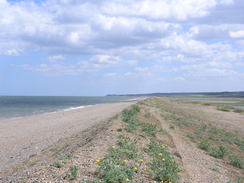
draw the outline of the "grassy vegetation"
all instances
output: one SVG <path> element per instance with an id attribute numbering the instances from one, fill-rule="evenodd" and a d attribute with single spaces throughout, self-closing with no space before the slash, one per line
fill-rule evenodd
<path id="1" fill-rule="evenodd" d="M 235 155 L 232 155 L 231 158 L 231 165 L 233 165 L 235 167 L 242 169 L 244 169 L 244 164 L 242 160 L 240 159 L 241 158 Z"/>
<path id="2" fill-rule="evenodd" d="M 99 165 L 98 174 L 100 179 L 102 179 L 104 183 L 125 182 L 129 182 L 133 177 L 135 173 L 133 170 L 133 167 L 136 167 L 136 161 L 135 161 L 139 156 L 138 151 L 136 146 L 136 142 L 128 137 L 124 136 L 119 136 L 117 141 L 117 145 L 116 147 L 112 147 L 108 149 L 108 153 L 106 155 L 101 161 L 99 159 L 97 162 Z M 127 163 L 130 159 L 130 164 L 128 167 L 126 161 Z"/>
<path id="3" fill-rule="evenodd" d="M 168 134 L 163 129 L 159 130 L 156 124 L 140 121 L 143 119 L 139 119 L 139 115 L 143 116 L 144 118 L 148 119 L 152 118 L 152 114 L 142 112 L 142 111 L 138 105 L 134 105 L 129 109 L 124 110 L 121 117 L 122 121 L 126 124 L 125 131 L 132 134 L 131 137 L 124 135 L 118 135 L 116 145 L 111 147 L 107 149 L 106 155 L 101 159 L 96 161 L 98 165 L 97 174 L 97 178 L 89 183 L 108 183 L 141 182 L 143 177 L 147 177 L 147 179 L 153 180 L 157 182 L 167 182 L 176 183 L 178 179 L 178 172 L 180 171 L 178 165 L 171 154 L 166 150 L 161 141 L 157 139 L 157 133 Z M 138 137 L 142 135 L 145 138 L 150 139 L 149 143 L 145 146 L 137 142 Z M 123 129 L 120 131 L 124 131 Z"/>
<path id="4" fill-rule="evenodd" d="M 148 164 L 148 168 L 149 166 L 150 173 L 154 180 L 160 182 L 173 182 L 171 183 L 177 182 L 178 178 L 178 172 L 180 171 L 177 164 L 173 158 L 172 158 L 171 154 L 166 151 L 164 146 L 158 141 L 154 139 L 153 139 L 148 146 L 146 150 L 152 158 L 152 159 Z"/>
<path id="5" fill-rule="evenodd" d="M 70 167 L 69 171 L 64 177 L 64 179 L 72 181 L 77 179 L 77 175 L 78 167 L 74 166 Z"/>
<path id="6" fill-rule="evenodd" d="M 154 98 L 150 98 L 147 102 L 147 105 L 153 106 L 158 108 L 163 112 L 161 116 L 165 120 L 167 120 L 172 128 L 176 126 L 192 141 L 196 143 L 199 148 L 205 151 L 210 155 L 218 159 L 222 159 L 233 166 L 239 168 L 243 168 L 243 157 L 244 145 L 244 139 L 239 137 L 238 135 L 234 133 L 218 127 L 204 120 L 198 116 L 192 116 L 191 113 L 188 113 L 181 109 L 180 110 L 175 106 L 169 103 L 164 103 L 164 102 Z M 228 111 L 233 110 L 231 106 L 227 105 L 218 104 L 220 110 Z"/>

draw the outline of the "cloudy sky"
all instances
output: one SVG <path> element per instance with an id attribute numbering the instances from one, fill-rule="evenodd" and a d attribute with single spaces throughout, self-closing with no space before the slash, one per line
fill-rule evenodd
<path id="1" fill-rule="evenodd" d="M 7 0 L 0 0 L 0 95 L 104 95 L 110 93 L 180 92 L 215 91 L 237 91 L 244 90 L 244 0 L 238 0 Z"/>

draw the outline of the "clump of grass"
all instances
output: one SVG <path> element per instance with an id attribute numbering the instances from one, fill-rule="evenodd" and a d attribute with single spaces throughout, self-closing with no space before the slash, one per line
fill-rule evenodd
<path id="1" fill-rule="evenodd" d="M 209 153 L 210 155 L 216 158 L 223 159 L 228 150 L 225 146 L 217 146 L 219 147 L 214 147 L 210 148 Z"/>
<path id="2" fill-rule="evenodd" d="M 128 182 L 133 179 L 131 178 L 135 175 L 134 174 L 133 170 L 125 165 L 126 164 L 116 162 L 114 159 L 108 157 L 104 159 L 99 166 L 100 166 L 98 171 L 99 175 L 105 183 L 117 183 Z"/>
<path id="3" fill-rule="evenodd" d="M 136 145 L 136 141 L 126 136 L 120 136 L 118 137 L 117 142 L 117 147 L 114 146 L 108 149 L 108 153 L 106 155 L 101 161 L 99 159 L 99 165 L 98 174 L 101 179 L 106 183 L 112 183 L 116 182 L 117 183 L 130 182 L 136 172 L 132 167 L 135 167 L 135 162 L 139 157 L 141 158 L 138 153 L 138 150 Z M 130 166 L 128 166 L 126 162 L 128 162 L 126 161 L 130 160 Z"/>
<path id="4" fill-rule="evenodd" d="M 69 155 L 65 155 L 64 154 L 63 159 L 66 159 L 69 160 L 73 158 Z"/>
<path id="5" fill-rule="evenodd" d="M 131 133 L 135 132 L 138 128 L 138 126 L 139 126 L 137 122 L 133 121 L 135 122 L 132 122 L 128 123 L 128 124 L 125 128 L 126 131 Z"/>
<path id="6" fill-rule="evenodd" d="M 64 177 L 64 179 L 71 180 L 69 181 L 76 180 L 77 179 L 77 175 L 78 169 L 76 166 L 71 166 L 73 167 L 70 167 L 69 171 Z"/>
<path id="7" fill-rule="evenodd" d="M 137 115 L 140 111 L 140 110 L 139 106 L 135 105 L 134 105 L 129 109 L 125 109 L 122 113 L 122 122 L 123 120 L 126 124 L 127 122 L 127 127 L 125 129 L 126 131 L 131 133 L 135 132 L 138 128 L 138 126 L 141 124 L 138 122 Z"/>
<path id="8" fill-rule="evenodd" d="M 206 151 L 209 151 L 210 147 L 210 145 L 207 139 L 206 139 L 202 141 L 198 144 L 198 146 L 199 148 Z"/>
<path id="9" fill-rule="evenodd" d="M 119 132 L 122 132 L 123 130 L 124 129 L 120 128 L 115 131 Z"/>
<path id="10" fill-rule="evenodd" d="M 154 180 L 160 182 L 170 182 L 174 183 L 177 182 L 178 178 L 178 172 L 180 171 L 178 166 L 177 164 L 172 157 L 165 149 L 165 148 L 160 142 L 156 140 L 152 140 L 148 146 L 149 147 L 145 150 L 152 156 L 152 160 L 148 163 L 148 168 L 149 166 L 150 173 Z"/>
<path id="11" fill-rule="evenodd" d="M 232 166 L 242 169 L 244 169 L 244 164 L 242 160 L 237 156 L 236 155 L 232 155 L 230 160 L 232 160 L 230 162 Z"/>
<path id="12" fill-rule="evenodd" d="M 150 136 L 156 136 L 157 130 L 156 132 L 157 126 L 155 124 L 147 123 L 143 123 L 141 124 L 142 128 L 142 132 L 143 132 Z"/>
<path id="13" fill-rule="evenodd" d="M 134 122 L 135 120 L 136 115 L 140 112 L 140 107 L 138 105 L 134 105 L 129 109 L 127 109 L 123 110 L 122 115 L 122 120 L 127 123 Z"/>
<path id="14" fill-rule="evenodd" d="M 212 168 L 208 168 L 211 170 L 217 172 L 219 172 L 219 169 L 215 167 L 210 167 Z"/>
<path id="15" fill-rule="evenodd" d="M 136 144 L 137 142 L 136 141 L 131 139 L 131 138 L 121 135 L 118 137 L 117 144 L 120 147 L 117 149 L 111 149 L 113 150 L 109 152 L 112 153 L 113 153 L 113 152 L 121 154 L 119 155 L 121 156 L 117 158 L 122 158 L 127 159 L 125 158 L 133 159 L 137 157 L 138 150 Z"/>
<path id="16" fill-rule="evenodd" d="M 200 127 L 200 131 L 201 130 L 205 131 L 207 129 L 207 125 L 204 123 L 202 123 Z"/>

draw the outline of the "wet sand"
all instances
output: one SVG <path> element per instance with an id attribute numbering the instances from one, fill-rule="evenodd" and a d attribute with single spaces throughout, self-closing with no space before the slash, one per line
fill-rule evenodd
<path id="1" fill-rule="evenodd" d="M 92 106 L 87 107 L 80 109 L 62 112 L 47 114 L 33 116 L 7 120 L 0 120 L 0 172 L 12 166 L 22 162 L 32 156 L 41 153 L 45 149 L 56 143 L 58 141 L 63 138 L 68 137 L 76 133 L 86 129 L 99 122 L 106 120 L 113 117 L 118 113 L 135 102 L 135 101 L 131 102 L 125 102 L 105 104 L 100 104 Z"/>

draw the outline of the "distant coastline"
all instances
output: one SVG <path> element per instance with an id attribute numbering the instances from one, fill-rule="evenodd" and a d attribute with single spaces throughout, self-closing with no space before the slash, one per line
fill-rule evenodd
<path id="1" fill-rule="evenodd" d="M 184 95 L 182 96 L 193 95 L 206 95 L 216 97 L 244 97 L 244 91 L 226 91 L 222 92 L 181 92 L 163 93 L 153 93 L 135 94 L 109 94 L 105 96 L 113 97 L 118 96 L 131 97 L 135 97 L 152 96 L 179 96 Z"/>

